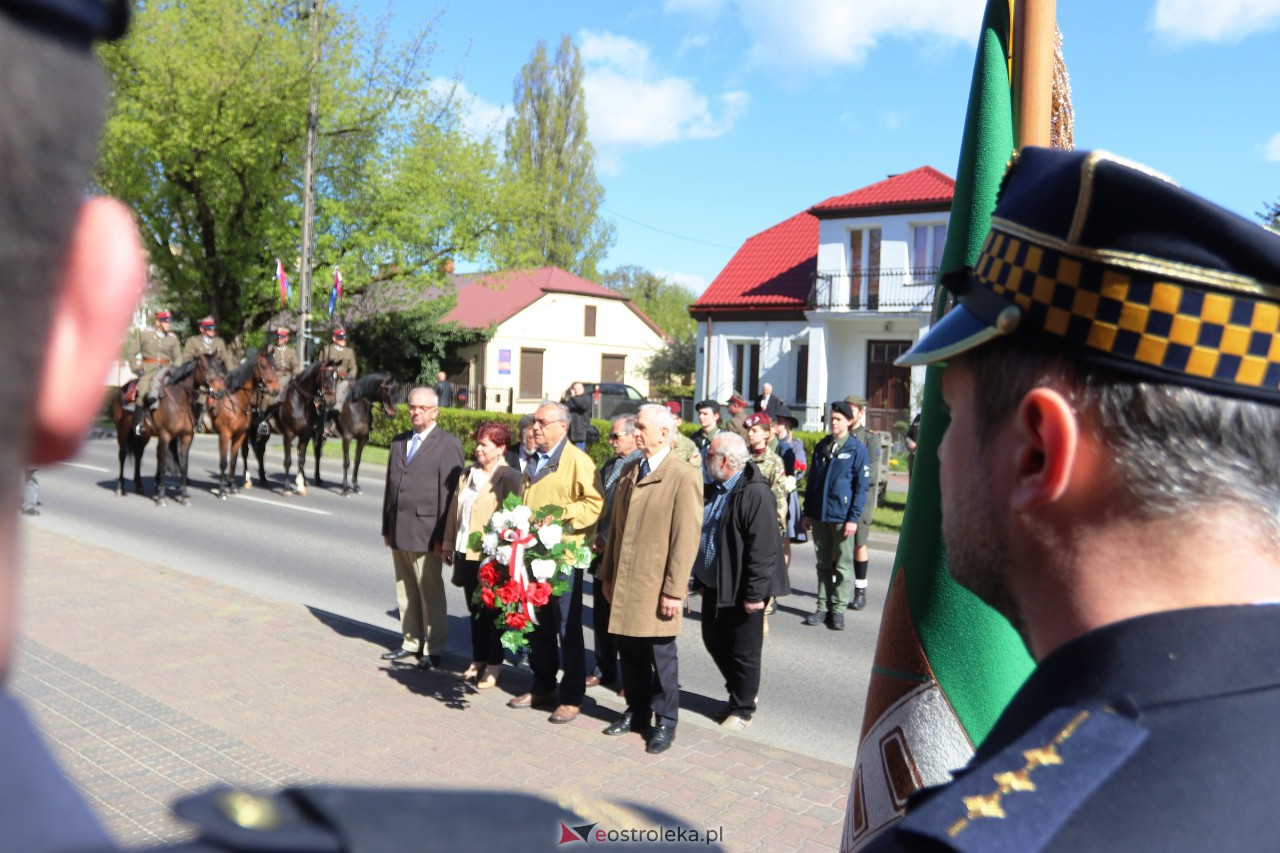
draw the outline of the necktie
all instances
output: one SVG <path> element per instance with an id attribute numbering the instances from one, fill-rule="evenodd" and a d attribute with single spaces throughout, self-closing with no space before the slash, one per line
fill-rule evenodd
<path id="1" fill-rule="evenodd" d="M 547 454 L 540 452 L 536 452 L 533 471 L 533 475 L 536 476 L 541 470 L 548 457 Z"/>
<path id="2" fill-rule="evenodd" d="M 418 449 L 421 443 L 421 434 L 415 433 L 408 448 L 406 456 L 406 461 L 411 461 Z"/>
<path id="3" fill-rule="evenodd" d="M 641 461 L 639 472 L 639 480 L 642 480 L 649 476 L 651 469 L 647 458 Z"/>

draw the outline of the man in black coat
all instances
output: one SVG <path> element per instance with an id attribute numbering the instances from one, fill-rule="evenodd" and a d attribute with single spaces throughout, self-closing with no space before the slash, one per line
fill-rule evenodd
<path id="1" fill-rule="evenodd" d="M 760 684 L 765 601 L 775 592 L 776 579 L 783 568 L 783 545 L 777 522 L 776 498 L 754 463 L 742 438 L 726 431 L 713 439 L 707 457 L 707 470 L 713 481 L 704 485 L 705 508 L 699 554 L 694 566 L 695 584 L 703 599 L 701 638 L 724 678 L 729 698 L 718 714 L 721 726 L 739 732 L 751 724 Z"/>
<path id="2" fill-rule="evenodd" d="M 947 362 L 940 386 L 951 420 L 939 450 L 942 521 L 950 575 L 1010 620 L 1038 664 L 968 764 L 950 783 L 914 796 L 903 819 L 872 839 L 871 849 L 1112 850 L 1275 849 L 1280 846 L 1280 816 L 1274 793 L 1280 761 L 1280 460 L 1280 236 L 1182 189 L 1163 176 L 1103 152 L 1024 148 L 1012 166 L 975 265 L 947 278 L 959 304 L 902 358 L 901 365 Z"/>
<path id="3" fill-rule="evenodd" d="M 408 401 L 412 430 L 394 437 L 390 447 L 383 507 L 382 534 L 386 545 L 392 549 L 397 598 L 402 628 L 402 646 L 381 656 L 393 662 L 413 655 L 419 657 L 418 667 L 430 670 L 439 666 L 447 643 L 448 619 L 440 553 L 447 510 L 464 463 L 460 440 L 437 426 L 438 399 L 432 389 L 417 386 L 410 392 Z"/>

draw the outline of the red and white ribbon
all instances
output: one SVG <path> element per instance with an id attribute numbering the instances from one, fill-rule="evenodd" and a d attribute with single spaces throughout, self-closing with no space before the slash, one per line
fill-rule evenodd
<path id="1" fill-rule="evenodd" d="M 534 608 L 528 597 L 528 588 L 532 583 L 524 558 L 524 550 L 530 545 L 537 541 L 534 534 L 511 528 L 504 528 L 499 534 L 502 539 L 511 545 L 511 554 L 509 564 L 510 577 L 517 582 L 521 589 L 521 593 L 527 615 L 532 624 L 539 625 L 534 613 Z"/>

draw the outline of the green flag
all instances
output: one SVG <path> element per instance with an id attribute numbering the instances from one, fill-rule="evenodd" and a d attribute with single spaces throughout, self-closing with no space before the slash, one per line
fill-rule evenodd
<path id="1" fill-rule="evenodd" d="M 950 771 L 966 764 L 1033 665 L 1018 636 L 1004 619 L 951 579 L 945 566 L 936 449 L 949 421 L 939 391 L 940 368 L 930 367 L 927 374 L 916 456 L 905 517 L 884 611 L 867 697 L 860 746 L 847 805 L 842 850 L 852 850 L 902 815 L 907 797 L 918 789 L 950 780 Z M 941 274 L 975 262 L 988 229 L 1000 183 L 1015 146 L 1010 79 L 1011 0 L 988 0 L 976 56 Z"/>

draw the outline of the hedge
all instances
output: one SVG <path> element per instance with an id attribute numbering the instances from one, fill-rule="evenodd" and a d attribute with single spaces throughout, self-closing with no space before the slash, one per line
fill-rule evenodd
<path id="1" fill-rule="evenodd" d="M 495 421 L 508 425 L 512 433 L 514 443 L 518 444 L 519 440 L 516 430 L 521 416 L 507 413 L 448 408 L 440 408 L 437 422 L 442 429 L 460 438 L 463 445 L 464 459 L 474 459 L 474 431 L 482 422 Z M 389 418 L 383 414 L 380 407 L 374 407 L 375 415 L 369 443 L 387 448 L 394 436 L 412 428 L 406 404 L 399 404 L 395 418 Z M 591 423 L 599 430 L 600 440 L 587 446 L 587 451 L 598 467 L 614 455 L 607 439 L 611 429 L 611 421 L 592 418 Z M 804 444 L 807 459 L 812 459 L 815 446 L 827 433 L 795 431 L 792 435 Z M 697 424 L 683 423 L 679 430 L 690 438 L 700 429 Z"/>

